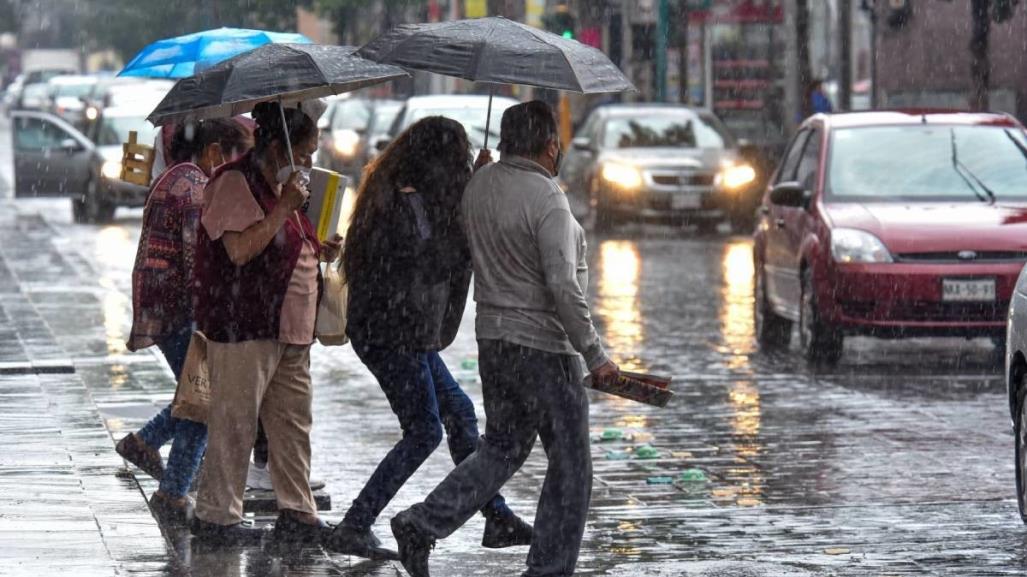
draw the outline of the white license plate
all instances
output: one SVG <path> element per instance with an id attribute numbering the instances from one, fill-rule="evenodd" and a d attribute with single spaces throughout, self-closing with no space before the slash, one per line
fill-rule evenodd
<path id="1" fill-rule="evenodd" d="M 943 279 L 942 284 L 942 300 L 948 302 L 965 302 L 969 301 L 980 302 L 990 302 L 995 300 L 996 296 L 996 287 L 994 279 L 963 280 L 949 279 Z"/>
<path id="2" fill-rule="evenodd" d="M 692 209 L 696 209 L 701 207 L 701 197 L 696 194 L 674 194 L 671 199 L 671 205 L 673 210 Z"/>

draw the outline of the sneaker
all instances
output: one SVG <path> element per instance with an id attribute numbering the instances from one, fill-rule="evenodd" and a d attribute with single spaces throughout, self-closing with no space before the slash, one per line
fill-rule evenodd
<path id="1" fill-rule="evenodd" d="M 164 472 L 163 460 L 158 450 L 149 446 L 135 433 L 131 433 L 116 444 L 116 452 L 125 459 L 158 481 L 162 480 Z"/>
<path id="2" fill-rule="evenodd" d="M 399 554 L 395 551 L 385 548 L 375 534 L 369 529 L 361 530 L 352 528 L 340 523 L 335 528 L 326 541 L 325 546 L 329 551 L 379 561 L 400 560 Z"/>
<path id="3" fill-rule="evenodd" d="M 498 515 L 487 517 L 485 528 L 481 544 L 483 547 L 496 549 L 517 546 L 526 546 L 531 545 L 533 534 L 533 527 L 515 514 L 510 513 L 505 515 Z"/>
<path id="4" fill-rule="evenodd" d="M 270 474 L 267 465 L 260 466 L 250 461 L 249 465 L 246 484 L 248 490 L 255 490 L 272 491 L 274 490 Z M 323 480 L 315 480 L 311 479 L 309 483 L 311 491 L 317 491 L 323 489 L 326 485 Z"/>
<path id="5" fill-rule="evenodd" d="M 157 490 L 150 498 L 149 503 L 152 512 L 160 524 L 167 526 L 187 527 L 193 515 L 194 506 L 192 500 L 188 497 L 174 498 Z"/>
<path id="6" fill-rule="evenodd" d="M 431 552 L 435 546 L 435 540 L 423 534 L 412 522 L 409 511 L 403 511 L 391 520 L 391 528 L 398 545 L 398 551 L 401 563 L 411 577 L 430 577 L 428 561 Z"/>
<path id="7" fill-rule="evenodd" d="M 231 525 L 220 525 L 203 521 L 197 517 L 193 517 L 190 527 L 192 535 L 204 545 L 227 547 L 254 545 L 258 545 L 267 531 L 242 522 Z"/>

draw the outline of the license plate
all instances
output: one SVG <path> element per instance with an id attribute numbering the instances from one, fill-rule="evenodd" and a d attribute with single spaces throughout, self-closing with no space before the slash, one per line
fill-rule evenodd
<path id="1" fill-rule="evenodd" d="M 994 301 L 996 297 L 995 279 L 964 280 L 948 279 L 943 279 L 942 284 L 942 300 L 948 302 L 985 302 Z"/>
<path id="2" fill-rule="evenodd" d="M 674 194 L 671 199 L 671 205 L 673 210 L 692 209 L 700 208 L 701 204 L 701 199 L 699 195 L 693 194 Z"/>

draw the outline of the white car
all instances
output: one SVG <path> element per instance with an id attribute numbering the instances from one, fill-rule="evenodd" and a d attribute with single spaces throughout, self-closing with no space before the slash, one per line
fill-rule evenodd
<path id="1" fill-rule="evenodd" d="M 389 132 L 389 138 L 395 138 L 398 134 L 417 121 L 429 116 L 441 115 L 457 121 L 464 127 L 475 156 L 484 143 L 489 99 L 488 95 L 431 95 L 410 97 L 399 113 Z M 499 141 L 501 118 L 507 108 L 519 104 L 518 100 L 502 96 L 495 96 L 492 101 L 491 118 L 488 122 L 489 145 L 493 160 L 498 160 L 499 156 L 496 147 Z"/>
<path id="2" fill-rule="evenodd" d="M 1015 463 L 1017 500 L 1022 521 L 1027 524 L 1027 402 L 1027 336 L 1027 266 L 1019 275 L 1010 303 L 1008 315 L 1005 363 L 1005 370 L 1008 398 L 1015 439 Z"/>

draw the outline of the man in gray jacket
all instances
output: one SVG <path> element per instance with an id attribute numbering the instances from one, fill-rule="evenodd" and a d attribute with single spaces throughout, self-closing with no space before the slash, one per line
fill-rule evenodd
<path id="1" fill-rule="evenodd" d="M 428 577 L 428 557 L 436 539 L 444 538 L 464 524 L 523 464 L 539 435 L 548 458 L 548 467 L 536 515 L 526 577 L 573 575 L 589 507 L 592 477 L 587 396 L 583 387 L 580 354 L 595 379 L 616 379 L 620 370 L 608 359 L 591 319 L 586 297 L 587 269 L 584 232 L 571 214 L 566 196 L 554 181 L 562 155 L 553 110 L 543 102 L 533 101 L 506 109 L 501 122 L 500 162 L 480 168 L 467 186 L 461 207 L 472 256 L 477 308 L 476 333 L 487 423 L 485 434 L 476 452 L 465 460 L 422 502 L 400 513 L 391 521 L 402 563 L 412 577 Z"/>

